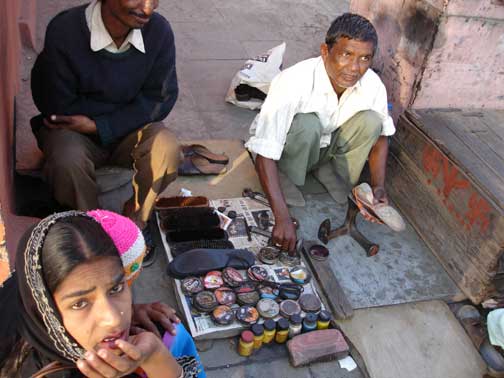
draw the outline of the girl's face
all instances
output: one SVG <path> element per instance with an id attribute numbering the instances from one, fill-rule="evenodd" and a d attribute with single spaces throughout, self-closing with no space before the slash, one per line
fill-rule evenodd
<path id="1" fill-rule="evenodd" d="M 54 299 L 62 318 L 64 326 L 70 335 L 86 350 L 93 350 L 97 351 L 102 348 L 116 349 L 114 341 L 118 339 L 126 340 L 129 334 L 132 312 L 132 298 L 130 289 L 125 280 L 123 268 L 119 258 L 109 257 L 104 257 L 77 266 L 70 273 L 59 285 L 54 293 Z"/>

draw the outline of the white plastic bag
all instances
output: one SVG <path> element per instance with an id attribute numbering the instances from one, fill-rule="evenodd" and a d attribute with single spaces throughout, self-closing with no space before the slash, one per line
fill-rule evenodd
<path id="1" fill-rule="evenodd" d="M 263 101 L 255 98 L 251 98 L 247 101 L 238 101 L 235 94 L 235 90 L 241 83 L 258 89 L 267 95 L 271 81 L 276 75 L 281 72 L 281 67 L 283 63 L 283 59 L 286 48 L 286 42 L 271 49 L 266 53 L 249 60 L 243 66 L 232 79 L 230 87 L 226 96 L 225 101 L 241 107 L 253 110 L 258 109 L 262 106 Z"/>

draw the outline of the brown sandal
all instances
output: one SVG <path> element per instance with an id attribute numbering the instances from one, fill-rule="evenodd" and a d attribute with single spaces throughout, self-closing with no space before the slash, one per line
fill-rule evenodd
<path id="1" fill-rule="evenodd" d="M 217 175 L 225 173 L 227 171 L 226 167 L 222 164 L 215 164 L 210 162 L 205 158 L 198 155 L 194 155 L 185 157 L 179 165 L 178 170 L 178 175 L 183 176 L 211 175 Z"/>
<path id="2" fill-rule="evenodd" d="M 219 154 L 211 152 L 208 148 L 202 145 L 198 144 L 194 144 L 190 145 L 184 145 L 180 147 L 184 155 L 184 157 L 193 156 L 197 155 L 206 159 L 211 163 L 218 164 L 228 164 L 229 160 L 228 156 L 224 154 Z"/>

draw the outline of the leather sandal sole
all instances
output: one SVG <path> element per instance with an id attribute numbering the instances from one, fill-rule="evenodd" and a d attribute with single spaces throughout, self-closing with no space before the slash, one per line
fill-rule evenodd
<path id="1" fill-rule="evenodd" d="M 367 212 L 379 221 L 378 223 L 384 223 L 393 230 L 397 232 L 403 231 L 405 228 L 405 223 L 401 215 L 391 206 L 383 204 L 374 205 L 373 202 L 374 196 L 371 188 L 367 183 L 363 183 L 351 189 L 357 204 L 360 209 L 364 208 Z"/>
<path id="2" fill-rule="evenodd" d="M 197 155 L 190 156 L 184 157 L 184 159 L 179 165 L 178 170 L 178 174 L 181 176 L 212 175 L 218 175 L 227 172 L 226 167 L 222 164 L 215 164 L 210 162 L 205 158 Z"/>
<path id="3" fill-rule="evenodd" d="M 204 146 L 199 144 L 194 144 L 190 145 L 184 145 L 181 147 L 184 157 L 197 155 L 206 159 L 210 162 L 214 164 L 228 164 L 229 158 L 227 155 L 214 153 Z"/>

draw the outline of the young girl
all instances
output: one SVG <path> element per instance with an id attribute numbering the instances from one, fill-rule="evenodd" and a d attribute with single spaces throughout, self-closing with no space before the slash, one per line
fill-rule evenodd
<path id="1" fill-rule="evenodd" d="M 5 320 L 0 327 L 0 378 L 58 377 L 71 378 L 85 376 L 91 378 L 116 377 L 143 377 L 154 378 L 205 377 L 192 339 L 181 325 L 177 326 L 176 337 L 166 333 L 162 340 L 149 331 L 131 335 L 132 299 L 130 284 L 138 276 L 145 251 L 145 244 L 141 232 L 129 219 L 107 211 L 98 210 L 85 213 L 76 211 L 54 214 L 39 222 L 21 241 L 16 260 L 16 273 L 7 282 L 0 294 L 0 304 Z"/>

